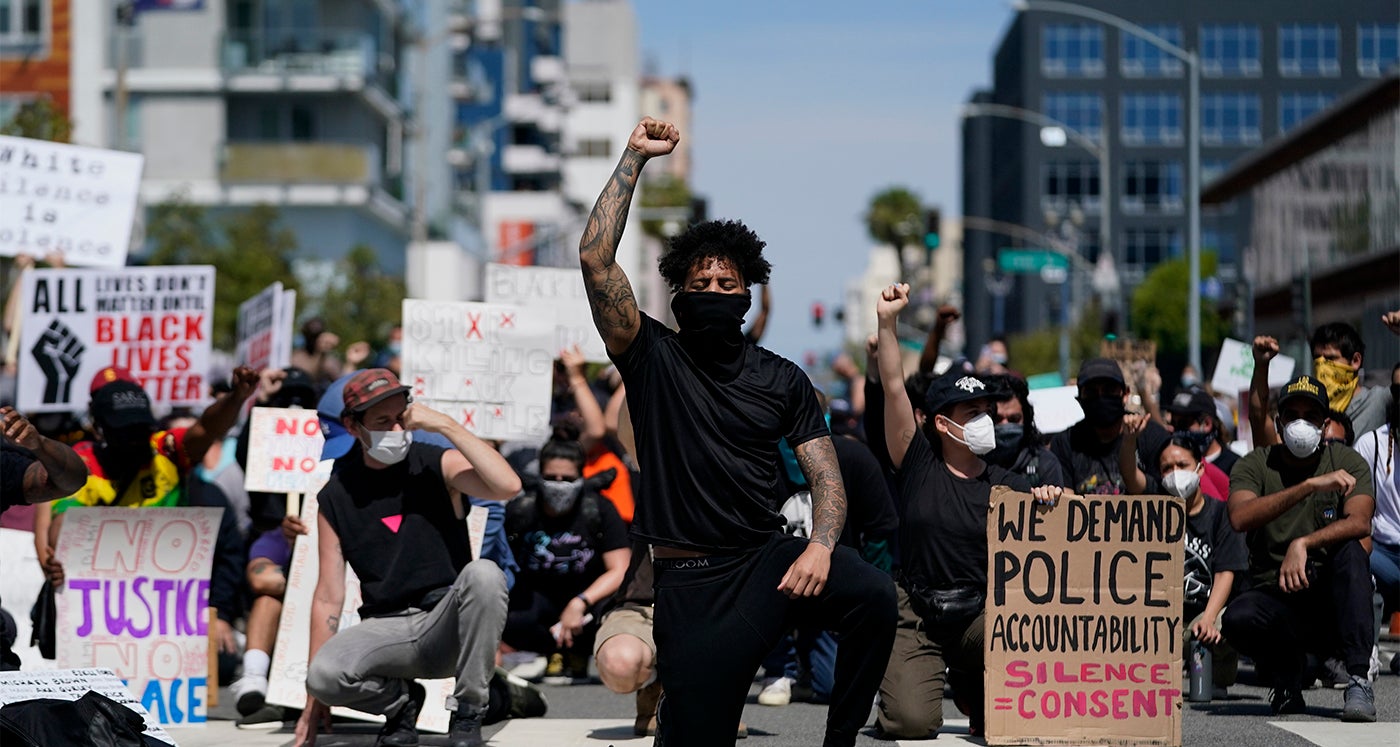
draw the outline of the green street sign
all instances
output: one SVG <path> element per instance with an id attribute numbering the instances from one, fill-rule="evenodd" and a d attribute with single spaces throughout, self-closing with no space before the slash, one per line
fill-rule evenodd
<path id="1" fill-rule="evenodd" d="M 998 253 L 998 266 L 1001 271 L 1007 273 L 1023 273 L 1032 274 L 1041 273 L 1048 268 L 1067 271 L 1069 267 L 1069 260 L 1065 255 L 1045 249 L 1025 249 L 1001 248 Z"/>

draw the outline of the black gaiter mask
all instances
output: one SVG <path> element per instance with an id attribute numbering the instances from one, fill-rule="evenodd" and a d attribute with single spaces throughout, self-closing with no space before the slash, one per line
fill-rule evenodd
<path id="1" fill-rule="evenodd" d="M 1110 396 L 1111 397 L 1100 397 L 1080 398 L 1079 403 L 1084 412 L 1086 421 L 1094 427 L 1105 427 L 1110 426 L 1120 421 L 1126 413 L 1122 398 Z"/>
<path id="2" fill-rule="evenodd" d="M 742 363 L 745 340 L 741 327 L 752 300 L 750 293 L 736 294 L 703 291 L 679 292 L 673 299 L 671 308 L 679 326 L 679 336 L 681 344 L 701 368 L 711 374 L 727 380 L 736 377 Z"/>

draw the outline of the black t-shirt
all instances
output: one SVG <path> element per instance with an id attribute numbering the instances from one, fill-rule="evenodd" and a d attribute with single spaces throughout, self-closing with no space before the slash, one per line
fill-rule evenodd
<path id="1" fill-rule="evenodd" d="M 1201 512 L 1187 517 L 1186 547 L 1185 551 L 1184 600 L 1188 620 L 1205 609 L 1213 584 L 1213 574 L 1227 571 L 1240 572 L 1248 569 L 1248 559 L 1243 535 L 1232 528 L 1229 521 L 1228 510 L 1224 502 L 1205 498 Z"/>
<path id="2" fill-rule="evenodd" d="M 854 438 L 840 435 L 832 438 L 846 493 L 848 507 L 846 520 L 839 542 L 859 550 L 862 541 L 878 541 L 892 538 L 898 528 L 899 522 L 890 490 L 879 462 L 869 448 Z"/>
<path id="3" fill-rule="evenodd" d="M 1060 460 L 1064 473 L 1065 485 L 1078 495 L 1117 495 L 1125 493 L 1119 463 L 1119 451 L 1122 435 L 1105 444 L 1099 441 L 1094 429 L 1082 420 L 1066 431 L 1054 435 L 1051 440 L 1050 451 Z M 1160 471 L 1157 461 L 1160 451 L 1170 439 L 1171 433 L 1154 421 L 1149 421 L 1137 440 L 1137 464 L 1147 478 L 1147 495 L 1159 492 Z"/>
<path id="4" fill-rule="evenodd" d="M 731 380 L 720 380 L 696 363 L 682 345 L 676 333 L 643 313 L 639 333 L 627 350 L 612 357 L 625 381 L 641 471 L 632 536 L 644 542 L 705 552 L 731 552 L 758 548 L 783 524 L 776 510 L 783 498 L 778 443 L 785 436 L 792 448 L 829 433 L 809 379 L 795 364 L 763 348 L 745 343 L 739 373 Z"/>
<path id="5" fill-rule="evenodd" d="M 897 501 L 900 507 L 899 547 L 903 575 L 915 583 L 933 589 L 964 587 L 986 588 L 988 556 L 987 533 L 990 493 L 993 485 L 1007 485 L 1020 492 L 1029 492 L 1030 486 L 1025 478 L 990 464 L 974 479 L 956 477 L 936 454 L 922 431 L 916 431 L 896 475 Z"/>
<path id="6" fill-rule="evenodd" d="M 1235 452 L 1231 450 L 1227 444 L 1221 444 L 1221 451 L 1213 458 L 1209 457 L 1205 460 L 1213 464 L 1228 476 L 1240 458 Z"/>
<path id="7" fill-rule="evenodd" d="M 440 465 L 444 448 L 414 442 L 405 460 L 380 470 L 367 467 L 358 444 L 336 462 L 331 477 L 318 496 L 320 511 L 339 537 L 342 552 L 360 580 L 364 603 L 359 612 L 364 618 L 392 614 L 417 605 L 428 592 L 452 585 L 463 567 L 472 560 L 468 528 L 465 521 L 456 517 Z"/>
<path id="8" fill-rule="evenodd" d="M 23 493 L 24 476 L 29 466 L 38 460 L 32 451 L 0 439 L 0 513 L 12 506 L 21 505 L 26 503 Z"/>
<path id="9" fill-rule="evenodd" d="M 595 494 L 581 500 L 569 514 L 548 518 L 537 508 L 535 521 L 522 531 L 512 550 L 521 569 L 517 576 L 517 589 L 535 591 L 560 605 L 582 592 L 605 571 L 603 553 L 629 546 L 627 527 L 610 500 Z M 595 500 L 599 510 L 598 538 L 580 507 L 582 500 Z"/>

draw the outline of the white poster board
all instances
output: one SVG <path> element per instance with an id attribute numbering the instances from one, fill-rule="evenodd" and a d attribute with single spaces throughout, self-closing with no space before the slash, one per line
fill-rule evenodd
<path id="1" fill-rule="evenodd" d="M 18 410 L 34 413 L 86 410 L 89 402 L 89 383 L 97 372 L 111 365 L 127 369 L 142 384 L 155 406 L 202 405 L 207 402 L 214 292 L 214 268 L 210 266 L 168 266 L 113 269 L 36 269 L 25 274 L 21 294 L 23 308 L 18 377 Z"/>
<path id="2" fill-rule="evenodd" d="M 57 597 L 57 660 L 60 668 L 110 668 L 127 683 L 128 690 L 161 725 L 201 725 L 207 720 L 209 590 L 215 544 L 223 508 L 147 508 L 128 510 L 103 507 L 77 507 L 66 511 L 55 554 L 65 569 L 65 585 Z"/>
<path id="3" fill-rule="evenodd" d="M 52 253 L 61 254 L 66 265 L 117 268 L 125 265 L 139 193 L 144 157 L 140 154 L 78 146 L 10 136 L 0 136 L 0 256 L 30 255 L 40 259 Z"/>
<path id="4" fill-rule="evenodd" d="M 44 659 L 38 646 L 30 646 L 32 627 L 30 612 L 41 588 L 47 581 L 38 563 L 33 532 L 15 529 L 0 528 L 0 579 L 0 598 L 14 619 L 16 639 L 12 649 L 20 658 L 22 671 L 54 669 L 54 661 Z M 37 508 L 47 509 L 47 504 L 40 504 Z"/>
<path id="5" fill-rule="evenodd" d="M 241 304 L 238 311 L 236 360 L 239 365 L 245 365 L 259 371 L 265 368 L 282 369 L 290 365 L 291 343 L 291 330 L 282 307 L 286 293 L 279 281 L 274 283 Z"/>
<path id="6" fill-rule="evenodd" d="M 551 405 L 553 361 L 557 355 L 553 309 L 467 302 L 435 302 L 407 299 L 403 303 L 403 347 L 401 380 L 412 389 L 413 399 L 452 417 L 482 439 L 540 441 L 548 435 Z"/>
<path id="7" fill-rule="evenodd" d="M 276 493 L 317 493 L 329 478 L 333 460 L 322 460 L 321 456 L 324 440 L 316 410 L 284 408 L 253 407 L 249 424 L 250 433 L 244 486 L 246 490 Z"/>
<path id="8" fill-rule="evenodd" d="M 1218 393 L 1232 394 L 1249 389 L 1254 370 L 1254 362 L 1251 344 L 1226 337 L 1222 343 L 1221 349 L 1211 381 L 1212 388 Z M 1286 355 L 1277 355 L 1270 362 L 1268 377 L 1268 384 L 1270 388 L 1280 387 L 1290 381 L 1296 366 L 1296 360 Z"/>
<path id="9" fill-rule="evenodd" d="M 75 701 L 81 698 L 89 691 L 94 691 L 111 699 L 139 714 L 145 723 L 144 734 L 174 746 L 174 740 L 139 702 L 133 699 L 113 670 L 105 668 L 83 669 L 47 670 L 16 672 L 0 672 L 0 708 L 6 704 L 35 699 L 49 699 Z"/>
<path id="10" fill-rule="evenodd" d="M 1051 434 L 1063 431 L 1083 419 L 1083 412 L 1077 400 L 1078 392 L 1076 386 L 1063 386 L 1029 390 L 1028 400 L 1035 410 L 1035 426 L 1042 434 Z"/>
<path id="11" fill-rule="evenodd" d="M 485 301 L 489 303 L 511 304 L 526 307 L 552 307 L 556 313 L 556 352 L 573 345 L 579 345 L 588 361 L 609 362 L 604 343 L 594 323 L 580 269 L 508 265 L 492 263 L 486 266 Z"/>

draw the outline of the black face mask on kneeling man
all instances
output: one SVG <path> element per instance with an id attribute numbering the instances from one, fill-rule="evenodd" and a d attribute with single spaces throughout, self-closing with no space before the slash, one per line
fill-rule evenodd
<path id="1" fill-rule="evenodd" d="M 714 375 L 731 379 L 739 373 L 745 341 L 741 327 L 752 300 L 750 293 L 736 294 L 703 291 L 679 292 L 673 299 L 671 307 L 679 326 L 679 336 L 681 344 L 701 368 Z"/>

